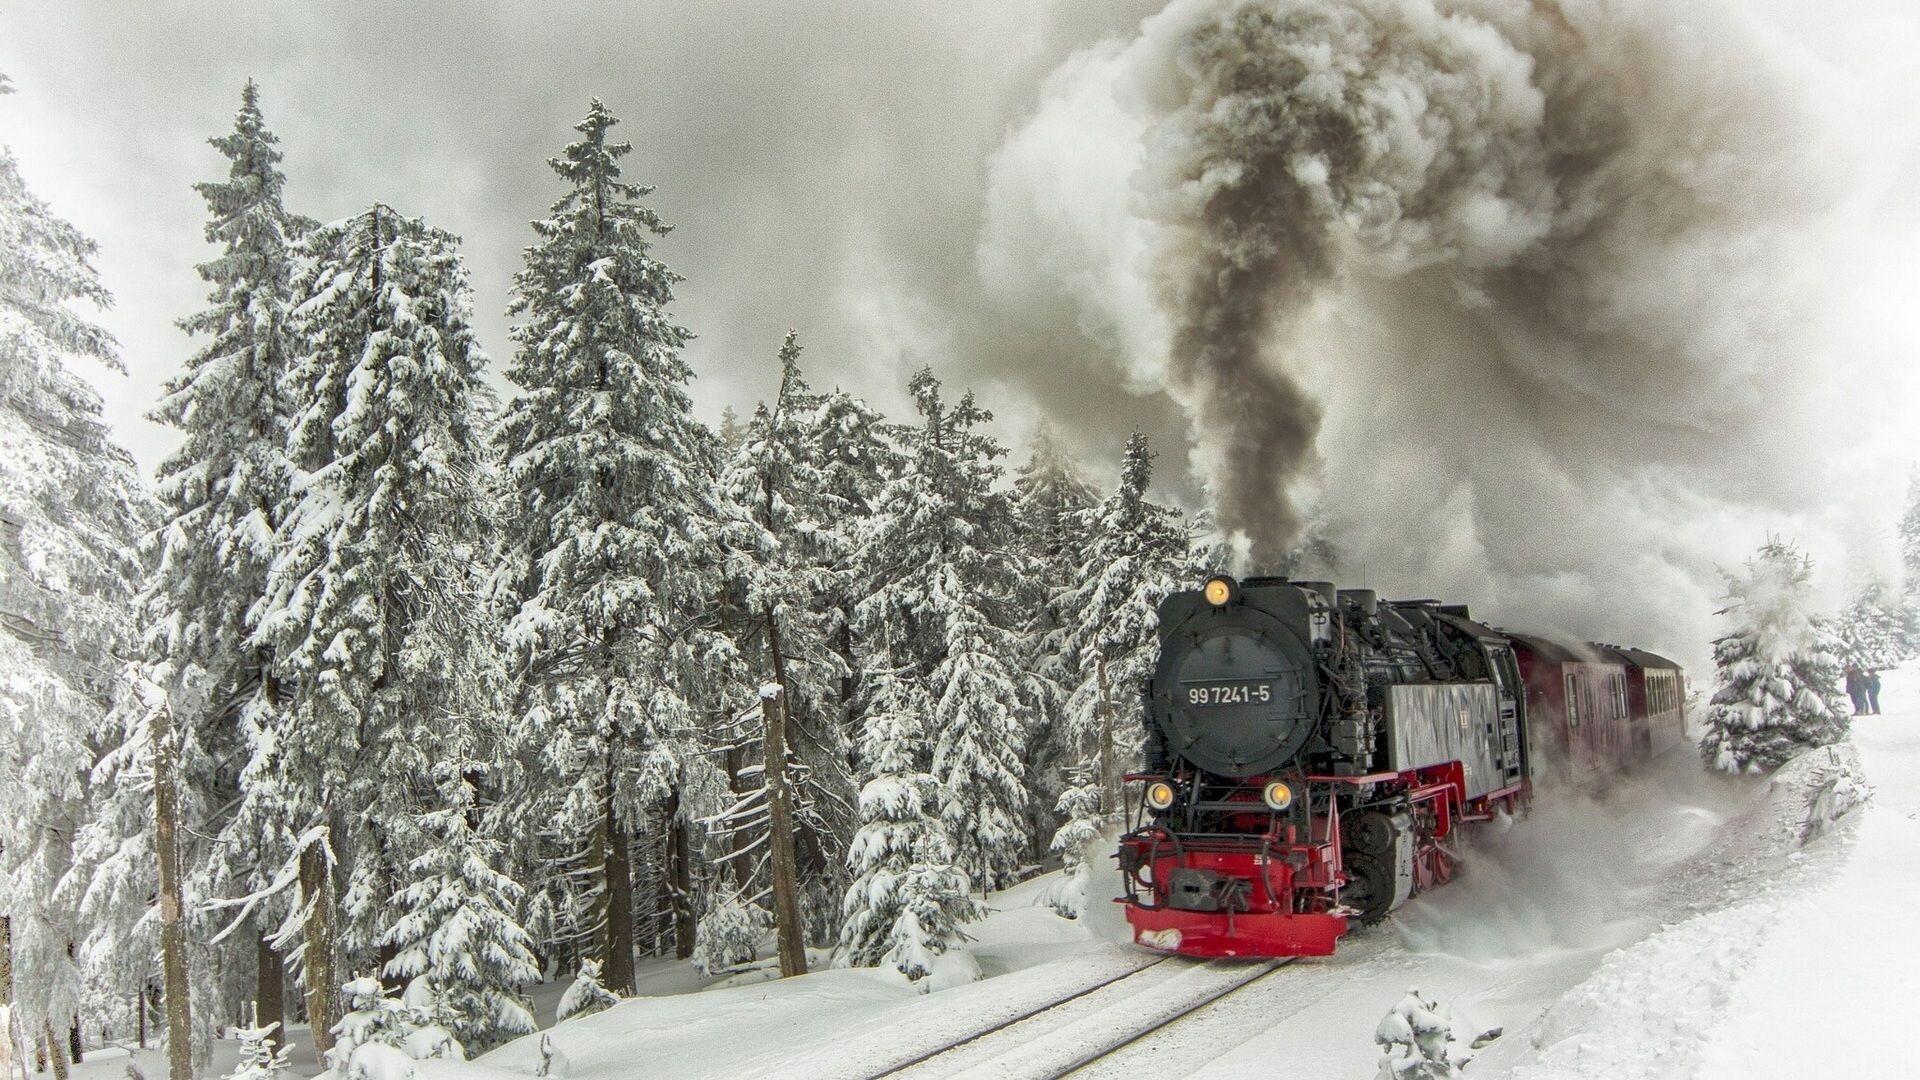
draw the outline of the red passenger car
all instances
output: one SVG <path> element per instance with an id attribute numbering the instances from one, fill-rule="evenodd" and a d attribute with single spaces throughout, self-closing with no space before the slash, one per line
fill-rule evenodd
<path id="1" fill-rule="evenodd" d="M 1508 633 L 1525 685 L 1530 737 L 1541 750 L 1548 769 L 1577 783 L 1593 783 L 1671 748 L 1684 737 L 1684 675 L 1676 663 L 1644 650 L 1588 643 L 1567 645 L 1536 636 Z"/>

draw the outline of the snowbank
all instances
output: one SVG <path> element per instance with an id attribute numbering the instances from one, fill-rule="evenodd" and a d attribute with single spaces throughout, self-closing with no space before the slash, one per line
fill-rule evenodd
<path id="1" fill-rule="evenodd" d="M 1511 1080 L 1726 1078 L 1889 1076 L 1910 1074 L 1901 1038 L 1889 1023 L 1920 990 L 1920 949 L 1911 933 L 1910 890 L 1920 879 L 1920 828 L 1914 822 L 1920 787 L 1912 778 L 1920 761 L 1920 734 L 1911 708 L 1899 715 L 1857 721 L 1854 744 L 1807 752 L 1784 767 L 1756 794 L 1754 807 L 1676 886 L 1697 892 L 1690 905 L 1707 909 L 1607 958 L 1593 975 L 1550 1008 L 1528 1035 L 1538 1052 L 1509 1073 Z M 1920 689 L 1912 670 L 1888 681 L 1892 696 Z M 1880 792 L 1864 813 L 1856 812 L 1869 793 L 1868 777 Z M 1717 890 L 1725 906 L 1710 902 Z"/>

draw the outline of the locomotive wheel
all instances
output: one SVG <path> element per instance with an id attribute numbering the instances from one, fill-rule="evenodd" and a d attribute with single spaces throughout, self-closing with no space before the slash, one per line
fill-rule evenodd
<path id="1" fill-rule="evenodd" d="M 1393 849 L 1395 830 L 1391 816 L 1375 811 L 1364 811 L 1342 817 L 1341 830 L 1345 848 L 1371 855 L 1384 857 Z"/>
<path id="2" fill-rule="evenodd" d="M 1366 852 L 1350 850 L 1344 853 L 1343 863 L 1348 882 L 1340 894 L 1340 903 L 1359 911 L 1358 922 L 1364 926 L 1374 925 L 1386 917 L 1394 901 L 1395 879 L 1391 866 L 1384 860 Z"/>

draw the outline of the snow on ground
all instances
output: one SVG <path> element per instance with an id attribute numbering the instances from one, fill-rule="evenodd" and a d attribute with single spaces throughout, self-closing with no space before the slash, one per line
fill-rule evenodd
<path id="1" fill-rule="evenodd" d="M 1860 813 L 1790 857 L 1790 872 L 1751 891 L 1750 898 L 1676 926 L 1610 959 L 1601 971 L 1552 1010 L 1541 1027 L 1539 1058 L 1514 1071 L 1513 1080 L 1555 1080 L 1588 1076 L 1749 1080 L 1913 1076 L 1909 1012 L 1920 991 L 1920 941 L 1916 941 L 1912 894 L 1920 878 L 1920 667 L 1888 674 L 1882 703 L 1894 707 L 1885 716 L 1856 718 L 1852 739 L 1873 797 Z M 1811 754 L 1783 770 L 1780 783 L 1811 780 L 1848 756 Z"/>
<path id="2" fill-rule="evenodd" d="M 1379 1057 L 1371 1036 L 1381 1017 L 1412 987 L 1450 1007 L 1466 1029 L 1504 1028 L 1467 1073 L 1492 1080 L 1800 1078 L 1906 1075 L 1897 1022 L 1920 993 L 1920 944 L 1913 933 L 1909 889 L 1920 880 L 1920 667 L 1887 677 L 1888 716 L 1856 721 L 1854 743 L 1873 799 L 1820 836 L 1801 842 L 1812 792 L 1856 761 L 1853 747 L 1809 754 L 1765 783 L 1705 775 L 1687 747 L 1601 796 L 1545 798 L 1532 817 L 1474 843 L 1466 877 L 1403 908 L 1387 926 L 1348 937 L 1337 957 L 1301 961 L 1129 1047 L 1087 1071 L 1091 1075 L 1368 1077 Z M 550 1029 L 576 1080 L 640 1077 L 860 1077 L 1141 967 L 1151 957 L 1128 944 L 1118 905 L 1100 905 L 1083 921 L 1062 920 L 1044 905 L 1047 877 L 992 897 L 993 914 L 972 929 L 983 981 L 925 995 L 887 971 L 822 969 L 795 980 L 762 981 L 764 972 L 712 983 L 675 960 L 642 965 L 642 997 Z M 1178 960 L 1086 996 L 1073 1007 L 995 1035 L 927 1073 L 942 1076 L 967 1064 L 997 1075 L 1070 1045 L 1078 1032 L 1133 1023 L 1142 1010 L 1218 980 L 1219 972 Z M 428 1080 L 528 1077 L 539 1056 L 535 1035 L 467 1064 L 422 1063 Z M 128 1059 L 119 1052 L 94 1052 L 75 1080 L 118 1080 Z M 535 993 L 536 1013 L 547 1021 L 563 979 Z M 135 1058 L 149 1077 L 165 1073 L 157 1049 Z M 213 1076 L 232 1064 L 232 1043 L 216 1051 Z M 1094 895 L 1116 894 L 1117 878 L 1109 868 Z M 314 1072 L 303 1049 L 298 1073 Z"/>
<path id="3" fill-rule="evenodd" d="M 636 1062 L 650 1062 L 652 1074 L 679 1077 L 797 1076 L 804 1077 L 861 1076 L 1139 966 L 1149 958 L 1126 943 L 1125 922 L 1105 905 L 1088 921 L 1063 920 L 1043 904 L 1050 881 L 1043 877 L 991 897 L 992 914 L 969 929 L 985 980 L 925 995 L 889 970 L 823 969 L 798 978 L 668 997 L 635 998 L 597 1015 L 555 1026 L 552 1038 L 569 1059 L 574 1080 L 636 1076 Z M 522 1039 L 464 1067 L 433 1066 L 427 1076 L 527 1076 L 538 1059 L 538 1036 Z M 1117 878 L 1099 883 L 1101 890 L 1117 891 Z"/>

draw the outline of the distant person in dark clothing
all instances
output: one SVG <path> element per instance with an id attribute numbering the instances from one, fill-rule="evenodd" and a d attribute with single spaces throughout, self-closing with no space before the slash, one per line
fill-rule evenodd
<path id="1" fill-rule="evenodd" d="M 1856 664 L 1849 663 L 1844 670 L 1846 691 L 1852 703 L 1854 715 L 1860 715 L 1866 712 L 1866 682 L 1864 674 Z"/>
<path id="2" fill-rule="evenodd" d="M 1863 682 L 1869 714 L 1877 715 L 1881 713 L 1878 701 L 1878 695 L 1881 685 L 1881 679 L 1877 670 L 1870 670 L 1865 673 Z"/>

